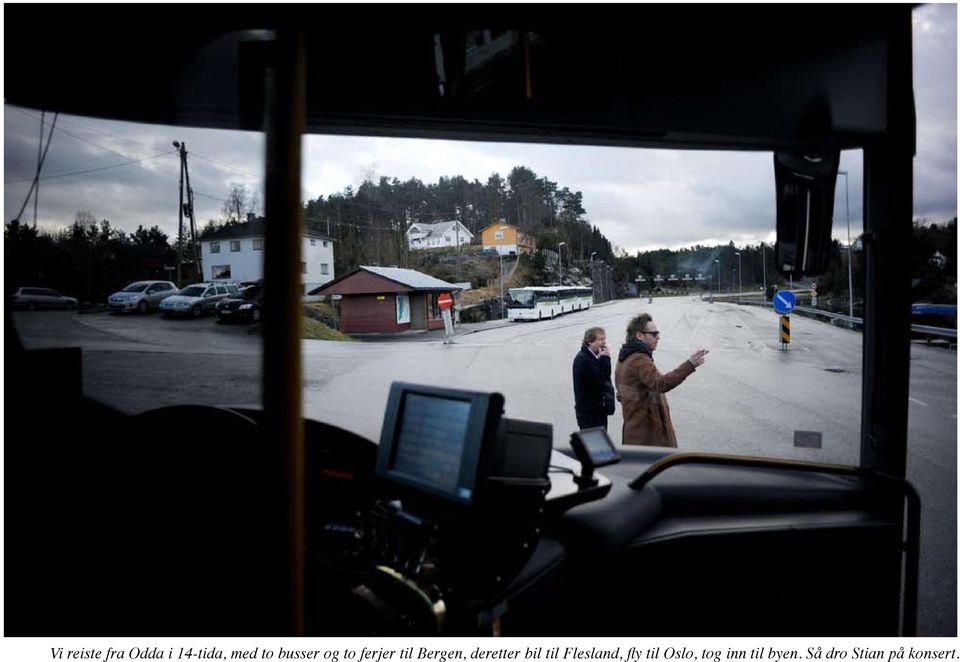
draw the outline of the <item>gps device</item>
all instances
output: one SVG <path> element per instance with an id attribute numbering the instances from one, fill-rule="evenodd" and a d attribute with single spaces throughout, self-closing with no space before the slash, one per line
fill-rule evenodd
<path id="1" fill-rule="evenodd" d="M 619 462 L 621 458 L 603 427 L 581 429 L 571 434 L 571 445 L 577 459 L 581 464 L 582 472 L 580 476 L 574 478 L 578 485 L 582 487 L 596 485 L 598 481 L 593 476 L 593 470 L 597 467 L 605 466 Z"/>

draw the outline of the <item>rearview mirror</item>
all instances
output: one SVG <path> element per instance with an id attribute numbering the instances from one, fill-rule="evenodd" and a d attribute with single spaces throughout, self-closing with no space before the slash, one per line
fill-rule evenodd
<path id="1" fill-rule="evenodd" d="M 776 266 L 781 274 L 799 277 L 809 274 L 818 274 L 826 271 L 831 241 L 835 186 L 839 162 L 839 151 L 819 154 L 800 154 L 775 151 L 774 158 L 777 212 L 777 234 L 775 254 Z"/>

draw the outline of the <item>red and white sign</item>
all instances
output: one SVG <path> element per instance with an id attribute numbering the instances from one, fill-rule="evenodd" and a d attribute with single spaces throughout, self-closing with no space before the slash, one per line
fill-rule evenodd
<path id="1" fill-rule="evenodd" d="M 443 293 L 438 297 L 437 301 L 439 306 L 441 310 L 449 309 L 453 307 L 453 300 L 452 296 L 448 293 Z"/>

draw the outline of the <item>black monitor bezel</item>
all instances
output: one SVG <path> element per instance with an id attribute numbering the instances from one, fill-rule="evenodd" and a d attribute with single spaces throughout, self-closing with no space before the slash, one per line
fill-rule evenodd
<path id="1" fill-rule="evenodd" d="M 584 428 L 571 434 L 571 445 L 578 460 L 584 469 L 591 469 L 606 466 L 617 463 L 621 461 L 620 455 L 606 431 L 603 427 L 597 427 L 593 428 Z M 600 432 L 613 453 L 613 457 L 607 460 L 603 460 L 599 462 L 595 461 L 582 437 L 582 433 L 593 433 Z"/>
<path id="2" fill-rule="evenodd" d="M 445 502 L 466 506 L 476 505 L 480 483 L 480 472 L 496 438 L 503 409 L 503 397 L 498 393 L 486 393 L 398 382 L 394 382 L 391 387 L 385 412 L 376 466 L 376 474 L 379 478 L 404 487 L 416 494 L 436 497 Z M 408 474 L 395 471 L 392 467 L 398 450 L 397 443 L 401 428 L 405 397 L 411 394 L 470 402 L 470 411 L 462 453 L 458 489 L 452 493 L 416 479 Z M 458 492 L 461 487 L 468 487 L 471 494 L 467 498 Z"/>

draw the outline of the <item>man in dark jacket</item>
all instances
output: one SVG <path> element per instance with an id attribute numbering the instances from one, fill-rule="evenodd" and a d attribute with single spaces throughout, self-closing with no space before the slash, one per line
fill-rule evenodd
<path id="1" fill-rule="evenodd" d="M 599 327 L 593 327 L 586 330 L 581 347 L 573 362 L 573 380 L 575 399 L 575 412 L 580 429 L 595 427 L 607 428 L 607 419 L 615 410 L 614 390 L 611 381 L 611 365 L 610 354 L 606 346 L 606 337 L 604 329 Z"/>
<path id="2" fill-rule="evenodd" d="M 626 342 L 620 350 L 616 372 L 617 398 L 621 403 L 624 419 L 622 443 L 626 445 L 642 445 L 678 447 L 665 393 L 679 385 L 703 363 L 708 350 L 699 349 L 670 373 L 662 374 L 655 367 L 652 355 L 658 346 L 660 332 L 649 314 L 644 313 L 630 321 L 627 330 Z"/>

